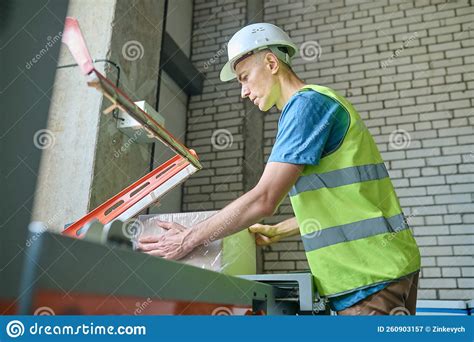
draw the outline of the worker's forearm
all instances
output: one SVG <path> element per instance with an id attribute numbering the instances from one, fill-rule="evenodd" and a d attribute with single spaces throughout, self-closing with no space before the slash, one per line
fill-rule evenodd
<path id="1" fill-rule="evenodd" d="M 192 227 L 191 240 L 195 246 L 201 245 L 205 243 L 217 240 L 237 232 L 261 220 L 268 215 L 270 211 L 268 206 L 257 191 L 251 190 L 236 200 L 208 219 Z"/>
<path id="2" fill-rule="evenodd" d="M 278 234 L 282 236 L 283 237 L 287 237 L 296 235 L 300 234 L 300 232 L 296 217 L 295 217 L 288 219 L 277 224 Z"/>

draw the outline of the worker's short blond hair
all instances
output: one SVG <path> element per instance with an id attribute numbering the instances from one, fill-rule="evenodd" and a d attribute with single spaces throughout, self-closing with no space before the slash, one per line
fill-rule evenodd
<path id="1" fill-rule="evenodd" d="M 255 54 L 258 54 L 271 53 L 275 55 L 283 68 L 289 72 L 295 74 L 295 73 L 292 68 L 290 64 L 289 66 L 284 60 L 282 60 L 274 50 L 277 49 L 284 53 L 287 53 L 287 48 L 285 47 L 274 47 L 270 48 L 266 48 L 256 52 Z"/>

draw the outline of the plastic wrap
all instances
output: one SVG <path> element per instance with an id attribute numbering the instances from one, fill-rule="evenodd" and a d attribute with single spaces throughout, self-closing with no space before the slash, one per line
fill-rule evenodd
<path id="1" fill-rule="evenodd" d="M 220 240 L 209 239 L 206 243 L 198 247 L 187 256 L 179 261 L 191 265 L 231 275 L 256 274 L 256 248 L 254 236 L 245 229 L 242 231 Z M 218 211 L 207 211 L 203 212 L 173 213 L 166 214 L 142 215 L 137 218 L 142 222 L 140 236 L 146 236 L 163 234 L 166 230 L 158 226 L 157 221 L 164 221 L 175 222 L 180 224 L 187 228 L 214 215 Z"/>

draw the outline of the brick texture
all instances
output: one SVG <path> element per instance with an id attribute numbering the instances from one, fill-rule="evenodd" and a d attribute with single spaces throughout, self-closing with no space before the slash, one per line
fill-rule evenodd
<path id="1" fill-rule="evenodd" d="M 419 295 L 420 299 L 466 299 L 474 297 L 474 257 L 474 128 L 474 90 L 472 22 L 474 7 L 467 1 L 382 1 L 333 0 L 329 1 L 265 1 L 264 20 L 275 24 L 286 30 L 298 45 L 315 41 L 319 44 L 321 53 L 319 60 L 310 60 L 299 57 L 294 60 L 294 69 L 306 82 L 329 86 L 347 97 L 359 111 L 381 151 L 405 213 L 408 217 L 421 251 L 423 267 Z M 244 24 L 246 10 L 244 1 L 212 1 L 196 0 L 194 7 L 194 27 L 192 45 L 192 61 L 206 76 L 203 95 L 190 97 L 186 144 L 197 151 L 205 167 L 184 185 L 183 211 L 219 209 L 242 194 L 243 134 L 242 130 L 245 113 L 237 82 L 221 83 L 218 77 L 219 71 L 225 61 L 227 39 Z M 300 237 L 293 237 L 264 249 L 264 272 L 273 273 L 308 269 Z M 269 156 L 276 134 L 279 112 L 273 110 L 265 114 L 264 147 L 265 160 Z M 294 215 L 287 198 L 267 223 L 275 223 Z"/>

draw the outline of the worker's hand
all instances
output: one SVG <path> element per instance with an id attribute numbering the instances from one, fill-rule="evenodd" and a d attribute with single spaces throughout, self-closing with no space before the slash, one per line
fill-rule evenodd
<path id="1" fill-rule="evenodd" d="M 144 237 L 139 239 L 138 248 L 142 251 L 148 254 L 174 260 L 181 259 L 191 252 L 195 247 L 190 240 L 191 229 L 188 229 L 178 223 L 172 222 L 158 221 L 158 226 L 167 230 L 165 233 L 155 236 Z"/>
<path id="2" fill-rule="evenodd" d="M 250 232 L 255 234 L 255 240 L 257 245 L 262 246 L 269 245 L 277 242 L 285 236 L 280 234 L 278 225 L 271 225 L 255 224 L 248 228 Z"/>

